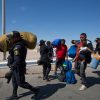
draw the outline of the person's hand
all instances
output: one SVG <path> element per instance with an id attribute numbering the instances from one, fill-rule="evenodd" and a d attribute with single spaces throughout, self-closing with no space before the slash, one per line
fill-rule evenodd
<path id="1" fill-rule="evenodd" d="M 40 65 L 42 65 L 42 61 L 39 59 L 38 61 L 37 59 L 37 64 Z"/>
<path id="2" fill-rule="evenodd" d="M 65 60 L 68 60 L 68 57 L 65 57 Z"/>
<path id="3" fill-rule="evenodd" d="M 76 59 L 74 57 L 73 61 L 74 63 Z"/>

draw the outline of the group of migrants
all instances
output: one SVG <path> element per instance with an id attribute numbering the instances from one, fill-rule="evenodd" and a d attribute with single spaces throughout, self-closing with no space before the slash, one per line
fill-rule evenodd
<path id="1" fill-rule="evenodd" d="M 73 75 L 73 80 L 72 84 L 76 83 L 76 80 L 74 74 L 75 73 L 80 76 L 81 80 L 81 84 L 82 84 L 79 90 L 84 90 L 86 89 L 88 85 L 87 83 L 85 69 L 86 71 L 87 64 L 90 64 L 92 59 L 91 56 L 92 52 L 94 54 L 98 54 L 99 56 L 100 57 L 100 38 L 96 38 L 95 43 L 96 41 L 96 48 L 94 49 L 91 41 L 87 39 L 87 37 L 86 33 L 81 33 L 80 36 L 80 40 L 72 40 L 72 45 L 68 50 L 68 48 L 65 42 L 66 42 L 65 39 L 57 39 L 52 42 L 43 40 L 40 40 L 39 44 L 40 48 L 40 58 L 37 62 L 38 65 L 42 65 L 43 67 L 43 80 L 50 81 L 49 76 L 51 69 L 51 63 L 53 63 L 53 48 L 56 48 L 56 60 L 54 72 L 54 75 L 58 77 L 59 78 L 60 76 L 60 80 L 65 81 L 67 81 L 66 76 L 68 79 L 68 76 L 72 75 L 71 78 Z M 25 81 L 26 66 L 26 62 L 27 48 L 26 43 L 22 37 L 21 38 L 20 32 L 16 31 L 13 31 L 9 34 L 7 34 L 7 40 L 5 40 L 9 43 L 10 47 L 9 50 L 8 63 L 7 65 L 9 66 L 10 70 L 5 76 L 7 79 L 8 84 L 9 83 L 11 78 L 12 80 L 13 92 L 11 97 L 10 98 L 10 99 L 15 100 L 18 98 L 17 93 L 18 86 L 22 87 L 23 88 L 31 90 L 35 95 L 35 99 L 36 98 L 40 90 L 38 87 L 34 87 L 29 84 L 29 83 Z M 72 62 L 68 60 L 68 56 L 69 57 L 73 58 L 74 66 L 75 71 L 73 73 L 72 66 Z M 61 71 L 62 72 L 58 75 L 57 69 L 59 68 Z M 98 65 L 100 61 L 100 58 L 97 61 L 98 61 Z M 71 49 L 74 48 L 72 51 L 71 51 Z M 69 72 L 65 74 L 65 72 Z M 72 52 L 72 56 L 71 53 L 71 52 Z M 69 80 L 68 82 L 70 83 Z M 75 55 L 74 53 L 75 51 Z"/>

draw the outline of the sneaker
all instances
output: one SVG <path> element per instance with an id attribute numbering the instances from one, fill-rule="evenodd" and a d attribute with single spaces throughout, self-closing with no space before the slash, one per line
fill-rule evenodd
<path id="1" fill-rule="evenodd" d="M 84 85 L 83 85 L 78 89 L 81 91 L 86 89 L 88 88 Z"/>

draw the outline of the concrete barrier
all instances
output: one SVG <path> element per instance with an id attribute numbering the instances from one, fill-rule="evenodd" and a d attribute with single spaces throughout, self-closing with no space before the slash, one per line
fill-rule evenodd
<path id="1" fill-rule="evenodd" d="M 34 59 L 30 60 L 26 60 L 27 66 L 28 67 L 32 65 L 39 65 L 37 63 L 37 59 Z M 7 61 L 2 61 L 4 62 L 0 62 L 0 69 L 3 68 L 1 69 L 6 68 L 9 67 L 7 65 Z M 56 58 L 53 58 L 53 63 L 51 64 L 54 64 L 56 60 Z M 72 59 L 73 58 L 69 58 L 67 59 L 71 61 Z"/>

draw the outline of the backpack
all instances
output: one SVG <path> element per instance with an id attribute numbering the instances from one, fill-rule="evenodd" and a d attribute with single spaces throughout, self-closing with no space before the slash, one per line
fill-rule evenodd
<path id="1" fill-rule="evenodd" d="M 63 69 L 67 71 L 72 69 L 72 64 L 69 60 L 65 60 L 67 61 L 64 61 L 62 67 L 63 65 Z"/>
<path id="2" fill-rule="evenodd" d="M 66 77 L 64 81 L 69 84 L 75 84 L 77 81 L 75 77 L 74 72 L 71 70 L 70 70 L 66 72 Z"/>
<path id="3" fill-rule="evenodd" d="M 70 70 L 72 67 L 71 63 L 69 63 L 71 62 L 67 60 L 65 61 L 64 61 L 60 69 L 61 71 L 61 73 L 57 76 L 59 77 L 57 77 L 60 82 L 64 82 L 66 77 L 66 71 Z"/>
<path id="4" fill-rule="evenodd" d="M 63 65 L 65 72 L 65 77 L 64 81 L 67 83 L 71 84 L 75 84 L 77 81 L 75 77 L 74 72 L 70 69 L 72 69 L 72 63 L 70 61 L 66 60 L 63 64 Z"/>
<path id="5" fill-rule="evenodd" d="M 77 46 L 76 45 L 72 45 L 68 50 L 68 55 L 69 57 L 74 58 L 76 55 Z"/>
<path id="6" fill-rule="evenodd" d="M 52 45 L 56 47 L 60 45 L 61 43 L 61 39 L 55 39 L 52 43 Z"/>

